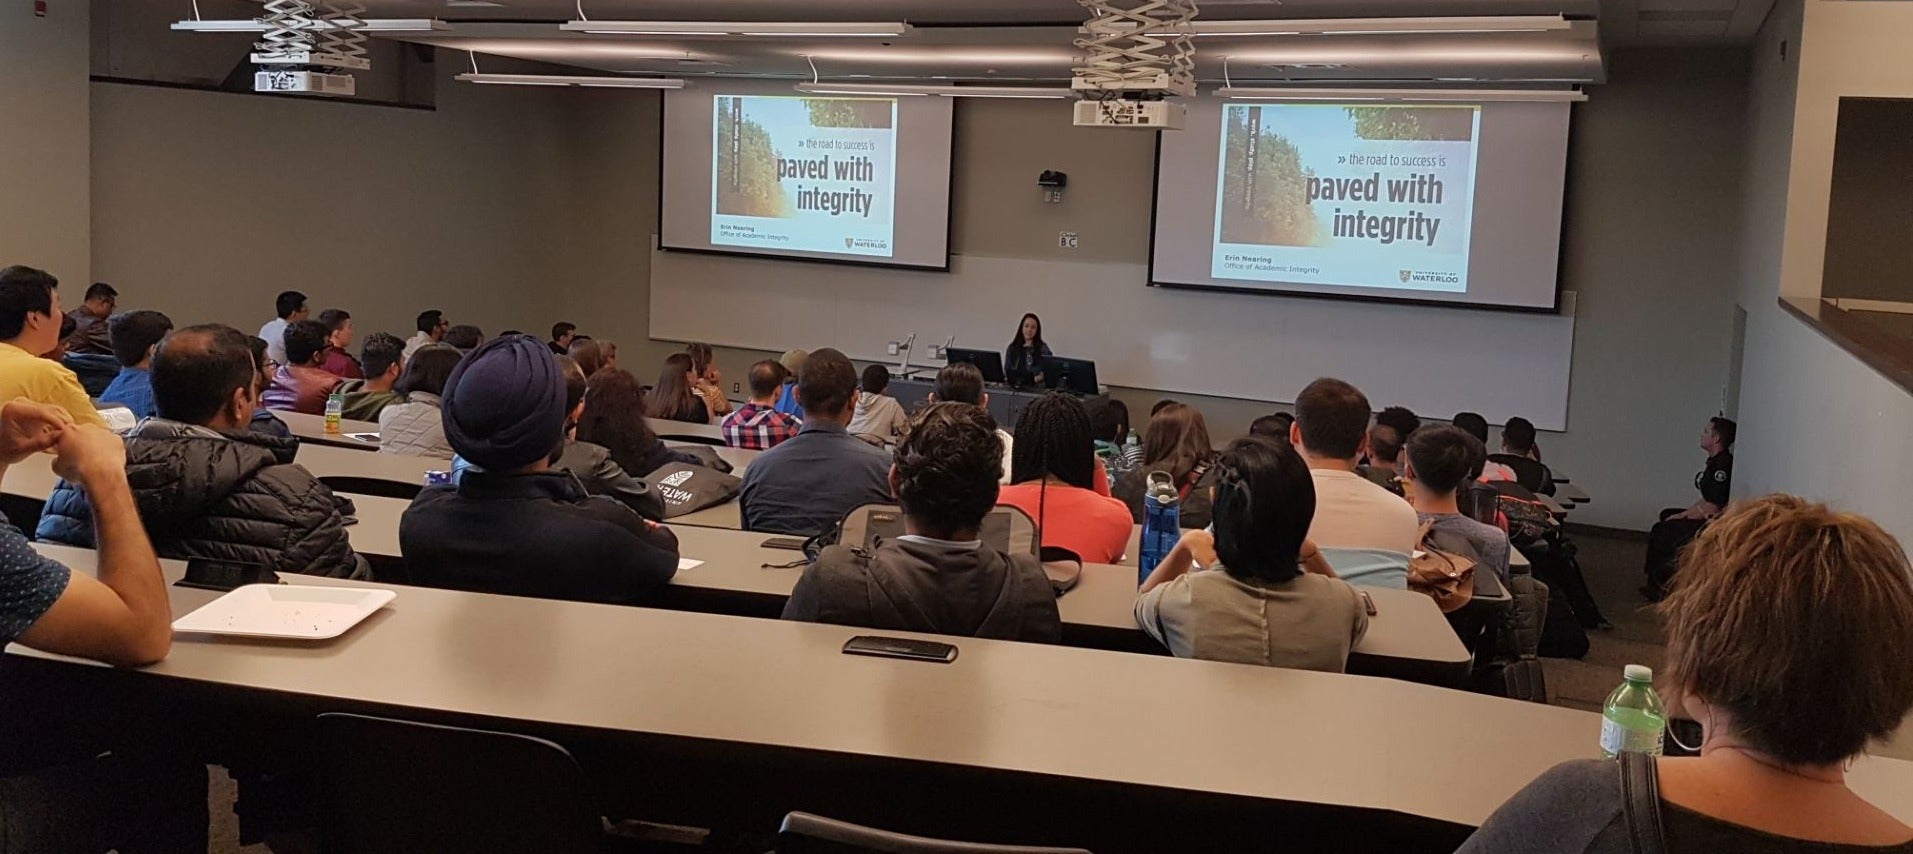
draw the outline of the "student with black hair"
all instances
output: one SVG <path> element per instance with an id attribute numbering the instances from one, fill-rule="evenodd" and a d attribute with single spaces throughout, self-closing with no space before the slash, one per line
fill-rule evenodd
<path id="1" fill-rule="evenodd" d="M 1121 400 L 1106 395 L 1086 399 L 1085 404 L 1089 416 L 1096 455 L 1104 466 L 1108 480 L 1112 484 L 1141 465 L 1143 457 L 1142 444 L 1132 428 L 1128 408 Z"/>
<path id="2" fill-rule="evenodd" d="M 1404 488 L 1400 480 L 1401 466 L 1400 461 L 1405 442 L 1397 427 L 1377 422 L 1369 427 L 1367 462 L 1357 468 L 1357 474 L 1398 496 L 1404 495 Z"/>
<path id="3" fill-rule="evenodd" d="M 901 405 L 894 397 L 885 394 L 890 380 L 888 367 L 878 364 L 871 364 L 862 371 L 860 387 L 862 392 L 857 401 L 855 414 L 848 428 L 852 435 L 874 437 L 888 443 L 897 440 L 908 422 L 908 418 Z"/>
<path id="4" fill-rule="evenodd" d="M 1261 416 L 1252 421 L 1248 433 L 1253 436 L 1263 436 L 1281 441 L 1288 441 L 1296 419 L 1294 415 L 1286 412 L 1278 412 L 1272 414 Z"/>
<path id="5" fill-rule="evenodd" d="M 59 363 L 41 357 L 59 347 L 62 321 L 56 278 L 45 271 L 18 265 L 0 269 L 0 402 L 21 398 L 56 406 L 66 411 L 76 422 L 100 426 L 106 425 L 73 371 Z"/>
<path id="6" fill-rule="evenodd" d="M 768 450 L 796 436 L 802 428 L 801 420 L 777 410 L 777 401 L 787 375 L 785 368 L 778 361 L 766 359 L 753 364 L 747 376 L 750 396 L 746 404 L 725 417 L 720 426 L 727 445 L 750 450 Z"/>
<path id="7" fill-rule="evenodd" d="M 1030 554 L 1007 554 L 984 544 L 979 537 L 981 523 L 998 501 L 1001 446 L 995 439 L 993 419 L 973 404 L 933 403 L 919 410 L 893 456 L 886 479 L 904 513 L 906 534 L 865 551 L 859 544 L 837 544 L 824 549 L 795 586 L 782 614 L 784 619 L 863 627 L 878 630 L 908 631 L 1051 643 L 1061 640 L 1061 623 L 1054 591 L 1039 561 Z M 829 350 L 812 354 L 806 366 L 806 377 L 818 364 Z"/>
<path id="8" fill-rule="evenodd" d="M 347 351 L 354 337 L 352 317 L 349 312 L 341 309 L 327 309 L 320 313 L 318 320 L 327 329 L 326 344 L 320 366 L 328 372 L 346 379 L 363 379 L 365 375 L 361 364 Z"/>
<path id="9" fill-rule="evenodd" d="M 123 368 L 101 395 L 100 402 L 122 405 L 139 418 L 151 417 L 155 413 L 150 370 L 153 354 L 160 342 L 173 329 L 173 322 L 165 315 L 157 311 L 141 310 L 117 315 L 108 323 L 115 357 Z"/>
<path id="10" fill-rule="evenodd" d="M 90 355 L 115 355 L 111 341 L 109 322 L 116 307 L 118 292 L 113 286 L 105 283 L 94 283 L 85 291 L 83 303 L 67 314 L 76 321 L 75 331 L 66 338 L 67 349 L 71 354 Z"/>
<path id="11" fill-rule="evenodd" d="M 447 331 L 441 343 L 453 347 L 462 354 L 469 353 L 483 344 L 486 340 L 483 332 L 479 327 L 467 324 L 454 325 Z"/>
<path id="12" fill-rule="evenodd" d="M 309 471 L 294 462 L 299 443 L 249 431 L 255 406 L 256 370 L 247 336 L 228 326 L 208 325 L 185 328 L 166 337 L 153 357 L 152 380 L 157 416 L 144 421 L 126 436 L 126 464 L 143 525 L 162 558 L 213 557 L 262 566 L 280 573 L 362 577 L 368 568 L 350 547 L 339 501 Z M 38 539 L 84 547 L 95 545 L 94 509 L 87 493 L 63 480 L 50 496 L 37 530 Z"/>
<path id="13" fill-rule="evenodd" d="M 827 348 L 807 355 L 794 392 L 804 412 L 803 425 L 798 435 L 761 454 L 746 470 L 739 494 L 739 508 L 744 530 L 808 536 L 821 533 L 841 521 L 847 513 L 862 505 L 889 503 L 892 492 L 886 475 L 887 454 L 850 434 L 847 429 L 858 398 L 858 376 L 854 365 L 842 352 Z"/>
<path id="14" fill-rule="evenodd" d="M 266 406 L 273 409 L 322 416 L 328 398 L 344 380 L 321 366 L 326 352 L 328 335 L 326 326 L 315 320 L 302 320 L 291 324 L 285 329 L 284 340 L 287 361 L 276 370 L 270 385 L 261 396 Z"/>
<path id="15" fill-rule="evenodd" d="M 1517 476 L 1514 470 L 1505 464 L 1489 461 L 1485 450 L 1489 434 L 1489 425 L 1484 416 L 1473 412 L 1460 412 L 1455 415 L 1451 422 L 1453 426 L 1463 431 L 1478 441 L 1484 448 L 1483 454 L 1478 462 L 1479 467 L 1471 478 L 1486 483 L 1501 481 L 1517 481 Z"/>
<path id="16" fill-rule="evenodd" d="M 1295 398 L 1296 418 L 1288 438 L 1305 460 L 1311 474 L 1317 500 L 1317 513 L 1308 536 L 1317 544 L 1330 548 L 1375 549 L 1406 555 L 1415 550 L 1417 529 L 1414 510 L 1398 496 L 1357 473 L 1358 461 L 1368 449 L 1370 409 L 1366 395 L 1345 381 L 1324 377 L 1311 383 Z"/>
<path id="17" fill-rule="evenodd" d="M 988 414 L 990 396 L 984 391 L 985 381 L 980 370 L 969 362 L 959 362 L 948 365 L 939 371 L 933 389 L 928 396 L 929 401 L 963 403 L 975 406 Z M 1000 482 L 1006 484 L 1011 482 L 1011 461 L 1013 457 L 1013 435 L 998 427 L 996 433 L 1003 446 L 1003 469 Z"/>
<path id="18" fill-rule="evenodd" d="M 1494 572 L 1504 585 L 1508 583 L 1510 568 L 1510 545 L 1506 532 L 1497 527 L 1468 517 L 1460 511 L 1457 498 L 1460 488 L 1469 482 L 1486 454 L 1481 442 L 1471 434 L 1453 425 L 1419 429 L 1409 440 L 1406 449 L 1408 491 L 1420 523 L 1429 526 L 1430 534 L 1449 551 L 1462 552 L 1463 545 L 1478 562 L 1478 568 Z"/>
<path id="19" fill-rule="evenodd" d="M 1020 508 L 1038 523 L 1043 545 L 1066 548 L 1088 563 L 1113 564 L 1122 560 L 1132 529 L 1132 518 L 1126 504 L 1095 490 L 1097 463 L 1088 412 L 1079 398 L 1054 390 L 1027 405 L 1018 423 L 1011 464 L 1013 485 L 1001 489 L 998 503 Z"/>
<path id="20" fill-rule="evenodd" d="M 1648 600 L 1657 602 L 1664 598 L 1681 548 L 1694 539 L 1709 522 L 1721 514 L 1730 500 L 1733 459 L 1732 449 L 1737 435 L 1737 422 L 1724 417 L 1710 418 L 1700 437 L 1700 448 L 1709 455 L 1702 472 L 1696 475 L 1694 482 L 1701 499 L 1686 509 L 1672 508 L 1662 511 L 1660 521 L 1651 528 L 1645 567 L 1648 583 L 1639 590 Z"/>
<path id="21" fill-rule="evenodd" d="M 1179 657 L 1333 672 L 1344 672 L 1349 652 L 1365 633 L 1369 619 L 1361 593 L 1336 577 L 1307 534 L 1316 511 L 1314 485 L 1307 465 L 1288 442 L 1253 435 L 1233 442 L 1218 459 L 1214 504 L 1214 532 L 1192 531 L 1144 582 L 1134 609 L 1138 624 Z M 1192 572 L 1191 554 L 1212 551 L 1217 561 L 1209 570 Z"/>
<path id="22" fill-rule="evenodd" d="M 403 357 L 408 359 L 419 349 L 442 341 L 450 327 L 449 322 L 445 320 L 442 311 L 434 309 L 422 312 L 417 316 L 416 323 L 417 333 L 404 342 Z"/>
<path id="23" fill-rule="evenodd" d="M 560 321 L 552 326 L 549 347 L 554 355 L 564 355 L 568 353 L 569 347 L 576 334 L 577 327 L 574 323 Z"/>
<path id="24" fill-rule="evenodd" d="M 263 324 L 258 333 L 258 337 L 267 342 L 267 356 L 274 367 L 287 363 L 288 359 L 283 340 L 286 329 L 290 324 L 308 319 L 309 311 L 306 294 L 296 291 L 288 290 L 278 294 L 275 299 L 275 319 Z"/>
<path id="25" fill-rule="evenodd" d="M 264 404 L 262 397 L 265 391 L 272 383 L 274 368 L 269 355 L 267 341 L 257 336 L 248 336 L 248 342 L 253 357 L 256 373 L 254 390 L 256 399 L 254 410 L 248 426 L 250 431 L 281 438 L 291 438 L 292 434 L 289 426 Z"/>
<path id="26" fill-rule="evenodd" d="M 1421 420 L 1412 410 L 1401 406 L 1389 406 L 1375 415 L 1375 423 L 1389 426 L 1397 432 L 1403 442 L 1420 428 Z"/>
<path id="27" fill-rule="evenodd" d="M 349 380 L 339 388 L 344 394 L 343 417 L 350 420 L 375 421 L 386 407 L 403 402 L 403 395 L 396 391 L 395 386 L 404 364 L 406 343 L 391 333 L 377 332 L 366 337 L 361 349 L 361 362 L 366 378 L 362 380 Z"/>

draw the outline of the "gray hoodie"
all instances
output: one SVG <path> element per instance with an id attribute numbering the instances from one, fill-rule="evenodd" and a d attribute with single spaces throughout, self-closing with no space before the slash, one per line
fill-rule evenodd
<path id="1" fill-rule="evenodd" d="M 984 546 L 906 540 L 882 540 L 871 551 L 839 544 L 825 549 L 797 583 L 782 613 L 785 619 L 893 630 L 1036 642 L 1060 642 L 1061 628 L 1056 596 L 1047 576 L 1035 556 L 1006 554 Z"/>

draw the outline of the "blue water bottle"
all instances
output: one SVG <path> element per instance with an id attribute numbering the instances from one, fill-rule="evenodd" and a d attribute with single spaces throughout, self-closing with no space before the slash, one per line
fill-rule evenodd
<path id="1" fill-rule="evenodd" d="M 1169 473 L 1155 470 L 1148 475 L 1144 499 L 1145 511 L 1139 557 L 1139 586 L 1171 551 L 1180 538 L 1179 509 L 1180 496 Z"/>

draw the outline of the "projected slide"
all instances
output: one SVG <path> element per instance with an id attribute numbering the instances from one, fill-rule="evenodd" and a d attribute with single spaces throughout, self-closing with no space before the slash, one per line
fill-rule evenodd
<path id="1" fill-rule="evenodd" d="M 897 101 L 893 99 L 719 95 L 714 101 L 711 245 L 882 257 L 893 256 L 895 235 Z"/>
<path id="2" fill-rule="evenodd" d="M 1211 275 L 1216 279 L 1462 294 L 1467 292 L 1481 107 L 1230 103 L 1223 106 Z"/>

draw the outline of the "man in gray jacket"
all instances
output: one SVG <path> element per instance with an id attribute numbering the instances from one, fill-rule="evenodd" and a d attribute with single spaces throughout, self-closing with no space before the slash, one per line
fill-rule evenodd
<path id="1" fill-rule="evenodd" d="M 201 557 L 263 566 L 277 572 L 345 577 L 366 575 L 366 562 L 353 552 L 346 534 L 340 500 L 308 471 L 293 462 L 298 442 L 250 431 L 249 426 L 255 407 L 255 369 L 249 340 L 239 331 L 219 324 L 177 330 L 159 345 L 152 363 L 152 385 L 158 417 L 141 422 L 126 438 L 127 478 L 147 532 L 160 556 L 178 559 Z M 85 547 L 94 547 L 93 507 L 81 486 L 63 480 L 54 488 L 37 530 L 37 539 Z"/>
<path id="2" fill-rule="evenodd" d="M 888 475 L 889 483 L 905 514 L 905 535 L 869 550 L 840 543 L 825 549 L 796 585 L 782 615 L 786 619 L 896 630 L 1039 642 L 1058 642 L 1062 634 L 1054 588 L 1034 555 L 1004 553 L 979 541 L 980 524 L 996 503 L 1003 454 L 992 419 L 980 406 L 940 402 L 924 408 L 911 420 Z"/>

